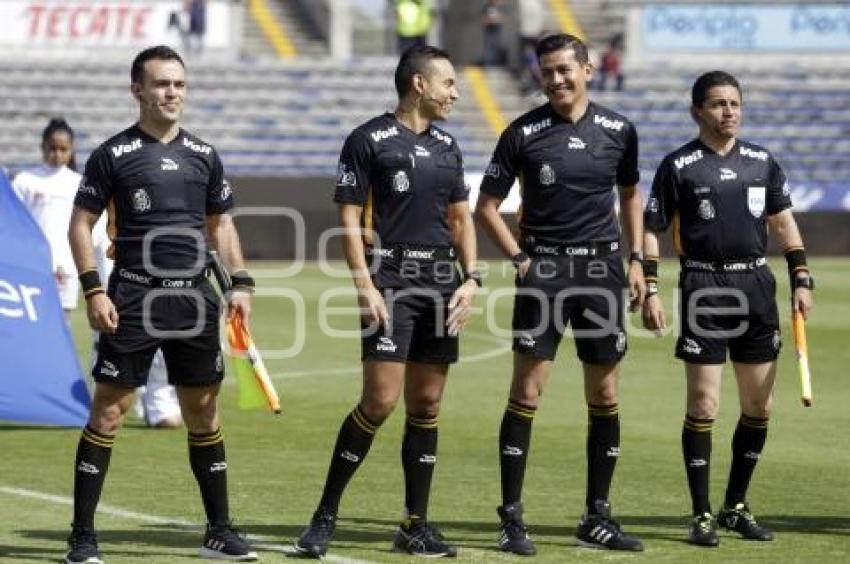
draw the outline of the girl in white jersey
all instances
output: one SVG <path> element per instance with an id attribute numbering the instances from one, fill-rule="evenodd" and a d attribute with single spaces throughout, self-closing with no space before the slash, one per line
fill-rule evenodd
<path id="1" fill-rule="evenodd" d="M 58 285 L 61 303 L 66 314 L 77 306 L 79 287 L 76 270 L 70 249 L 67 234 L 74 198 L 82 176 L 76 172 L 73 131 L 64 119 L 54 117 L 43 131 L 41 147 L 44 163 L 36 167 L 20 172 L 13 181 L 13 188 L 41 229 L 50 244 L 53 261 L 53 272 Z"/>

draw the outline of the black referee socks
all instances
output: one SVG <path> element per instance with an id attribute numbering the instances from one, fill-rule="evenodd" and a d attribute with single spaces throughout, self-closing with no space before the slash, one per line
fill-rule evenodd
<path id="1" fill-rule="evenodd" d="M 741 414 L 732 441 L 732 461 L 725 498 L 725 506 L 734 507 L 737 503 L 745 501 L 747 490 L 756 465 L 761 455 L 766 439 L 768 418 L 756 418 Z"/>
<path id="2" fill-rule="evenodd" d="M 94 515 L 102 490 L 110 459 L 115 436 L 100 434 L 87 425 L 84 429 L 79 441 L 75 461 L 74 496 L 74 526 L 94 529 Z"/>
<path id="3" fill-rule="evenodd" d="M 189 454 L 190 464 L 199 486 L 203 503 L 209 524 L 213 527 L 229 523 L 229 514 L 225 450 L 223 438 L 220 429 L 212 433 L 188 433 Z"/>
<path id="4" fill-rule="evenodd" d="M 403 437 L 401 455 L 405 486 L 405 506 L 408 519 L 427 520 L 427 511 L 432 479 L 435 466 L 438 440 L 438 422 L 437 417 L 419 416 L 408 413 Z"/>
<path id="5" fill-rule="evenodd" d="M 712 433 L 713 419 L 699 419 L 686 415 L 682 432 L 682 449 L 692 501 L 693 515 L 700 515 L 711 512 L 710 508 L 709 493 L 710 461 L 712 446 Z"/>
<path id="6" fill-rule="evenodd" d="M 587 470 L 586 505 L 589 510 L 593 509 L 595 500 L 607 500 L 613 475 L 620 452 L 620 428 L 617 404 L 604 406 L 588 404 L 588 432 L 586 444 Z"/>
<path id="7" fill-rule="evenodd" d="M 528 455 L 533 420 L 536 412 L 536 408 L 515 401 L 509 400 L 502 419 L 499 436 L 499 448 L 502 494 L 503 507 L 522 500 L 521 496 Z"/>
<path id="8" fill-rule="evenodd" d="M 336 516 L 343 492 L 348 483 L 368 453 L 379 425 L 370 421 L 357 405 L 343 422 L 340 428 L 334 449 L 325 485 L 319 505 Z"/>

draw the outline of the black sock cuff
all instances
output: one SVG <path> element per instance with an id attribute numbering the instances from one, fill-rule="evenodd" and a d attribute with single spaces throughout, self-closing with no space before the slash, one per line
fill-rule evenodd
<path id="1" fill-rule="evenodd" d="M 695 432 L 711 432 L 713 427 L 714 419 L 702 419 L 691 417 L 690 415 L 686 415 L 684 422 L 684 429 Z"/>
<path id="2" fill-rule="evenodd" d="M 115 439 L 115 435 L 107 435 L 99 433 L 87 425 L 86 425 L 82 432 L 82 438 L 88 442 L 100 447 L 112 449 Z"/>
<path id="3" fill-rule="evenodd" d="M 537 408 L 513 400 L 509 400 L 506 408 L 506 412 L 510 413 L 526 420 L 533 420 L 536 413 Z"/>
<path id="4" fill-rule="evenodd" d="M 406 420 L 407 425 L 424 430 L 436 430 L 438 426 L 438 419 L 436 416 L 432 417 L 426 416 L 420 416 L 409 413 L 407 413 Z"/>
<path id="5" fill-rule="evenodd" d="M 740 425 L 756 429 L 766 429 L 768 424 L 769 418 L 761 418 L 748 416 L 742 413 L 739 420 Z"/>
<path id="6" fill-rule="evenodd" d="M 370 421 L 368 417 L 363 412 L 358 404 L 351 412 L 349 416 L 356 425 L 359 428 L 364 432 L 370 435 L 375 435 L 379 425 Z"/>
<path id="7" fill-rule="evenodd" d="M 212 446 L 223 442 L 223 436 L 220 428 L 211 433 L 196 433 L 188 432 L 188 442 L 191 447 L 203 447 Z"/>
<path id="8" fill-rule="evenodd" d="M 591 418 L 605 418 L 605 419 L 618 417 L 619 411 L 619 407 L 617 403 L 609 405 L 598 405 L 587 403 L 588 411 L 588 416 Z"/>

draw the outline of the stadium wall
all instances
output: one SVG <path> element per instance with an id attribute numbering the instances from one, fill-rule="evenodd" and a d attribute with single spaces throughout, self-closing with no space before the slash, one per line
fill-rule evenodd
<path id="1" fill-rule="evenodd" d="M 332 201 L 334 180 L 328 177 L 284 178 L 245 177 L 231 179 L 236 189 L 237 201 L 236 222 L 246 256 L 250 259 L 290 260 L 302 254 L 303 258 L 313 260 L 320 256 L 320 246 L 325 248 L 327 258 L 342 259 L 338 237 L 328 238 L 327 233 L 338 226 L 337 207 Z M 796 214 L 810 255 L 837 256 L 850 256 L 850 212 L 808 212 Z M 479 250 L 481 258 L 492 259 L 502 256 L 487 237 L 479 236 Z M 663 237 L 665 256 L 674 256 L 669 237 Z M 770 254 L 781 254 L 775 243 L 770 248 Z M 515 227 L 515 216 L 508 213 L 509 223 Z"/>

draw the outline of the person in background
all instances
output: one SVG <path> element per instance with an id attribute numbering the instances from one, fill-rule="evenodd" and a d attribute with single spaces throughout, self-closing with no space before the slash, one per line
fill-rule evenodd
<path id="1" fill-rule="evenodd" d="M 433 22 L 432 7 L 429 0 L 396 0 L 396 18 L 398 45 L 398 52 L 403 53 L 411 47 L 424 47 L 427 43 L 427 39 Z"/>
<path id="2" fill-rule="evenodd" d="M 502 42 L 502 27 L 504 18 L 502 13 L 500 0 L 488 0 L 482 10 L 481 24 L 482 23 L 484 45 L 483 62 L 484 66 L 497 66 L 504 62 Z"/>
<path id="3" fill-rule="evenodd" d="M 53 260 L 53 273 L 58 287 L 61 303 L 66 316 L 77 307 L 79 291 L 76 270 L 67 237 L 67 228 L 71 215 L 76 190 L 80 183 L 81 176 L 76 170 L 73 130 L 63 118 L 52 118 L 42 132 L 41 148 L 43 163 L 33 168 L 22 171 L 13 179 L 12 187 L 41 229 L 49 243 Z"/>
<path id="4" fill-rule="evenodd" d="M 606 86 L 607 78 L 610 77 L 615 80 L 615 91 L 622 91 L 624 83 L 624 75 L 622 69 L 623 45 L 623 38 L 622 34 L 617 34 L 611 40 L 608 47 L 601 56 L 598 75 L 598 91 L 604 91 Z"/>

